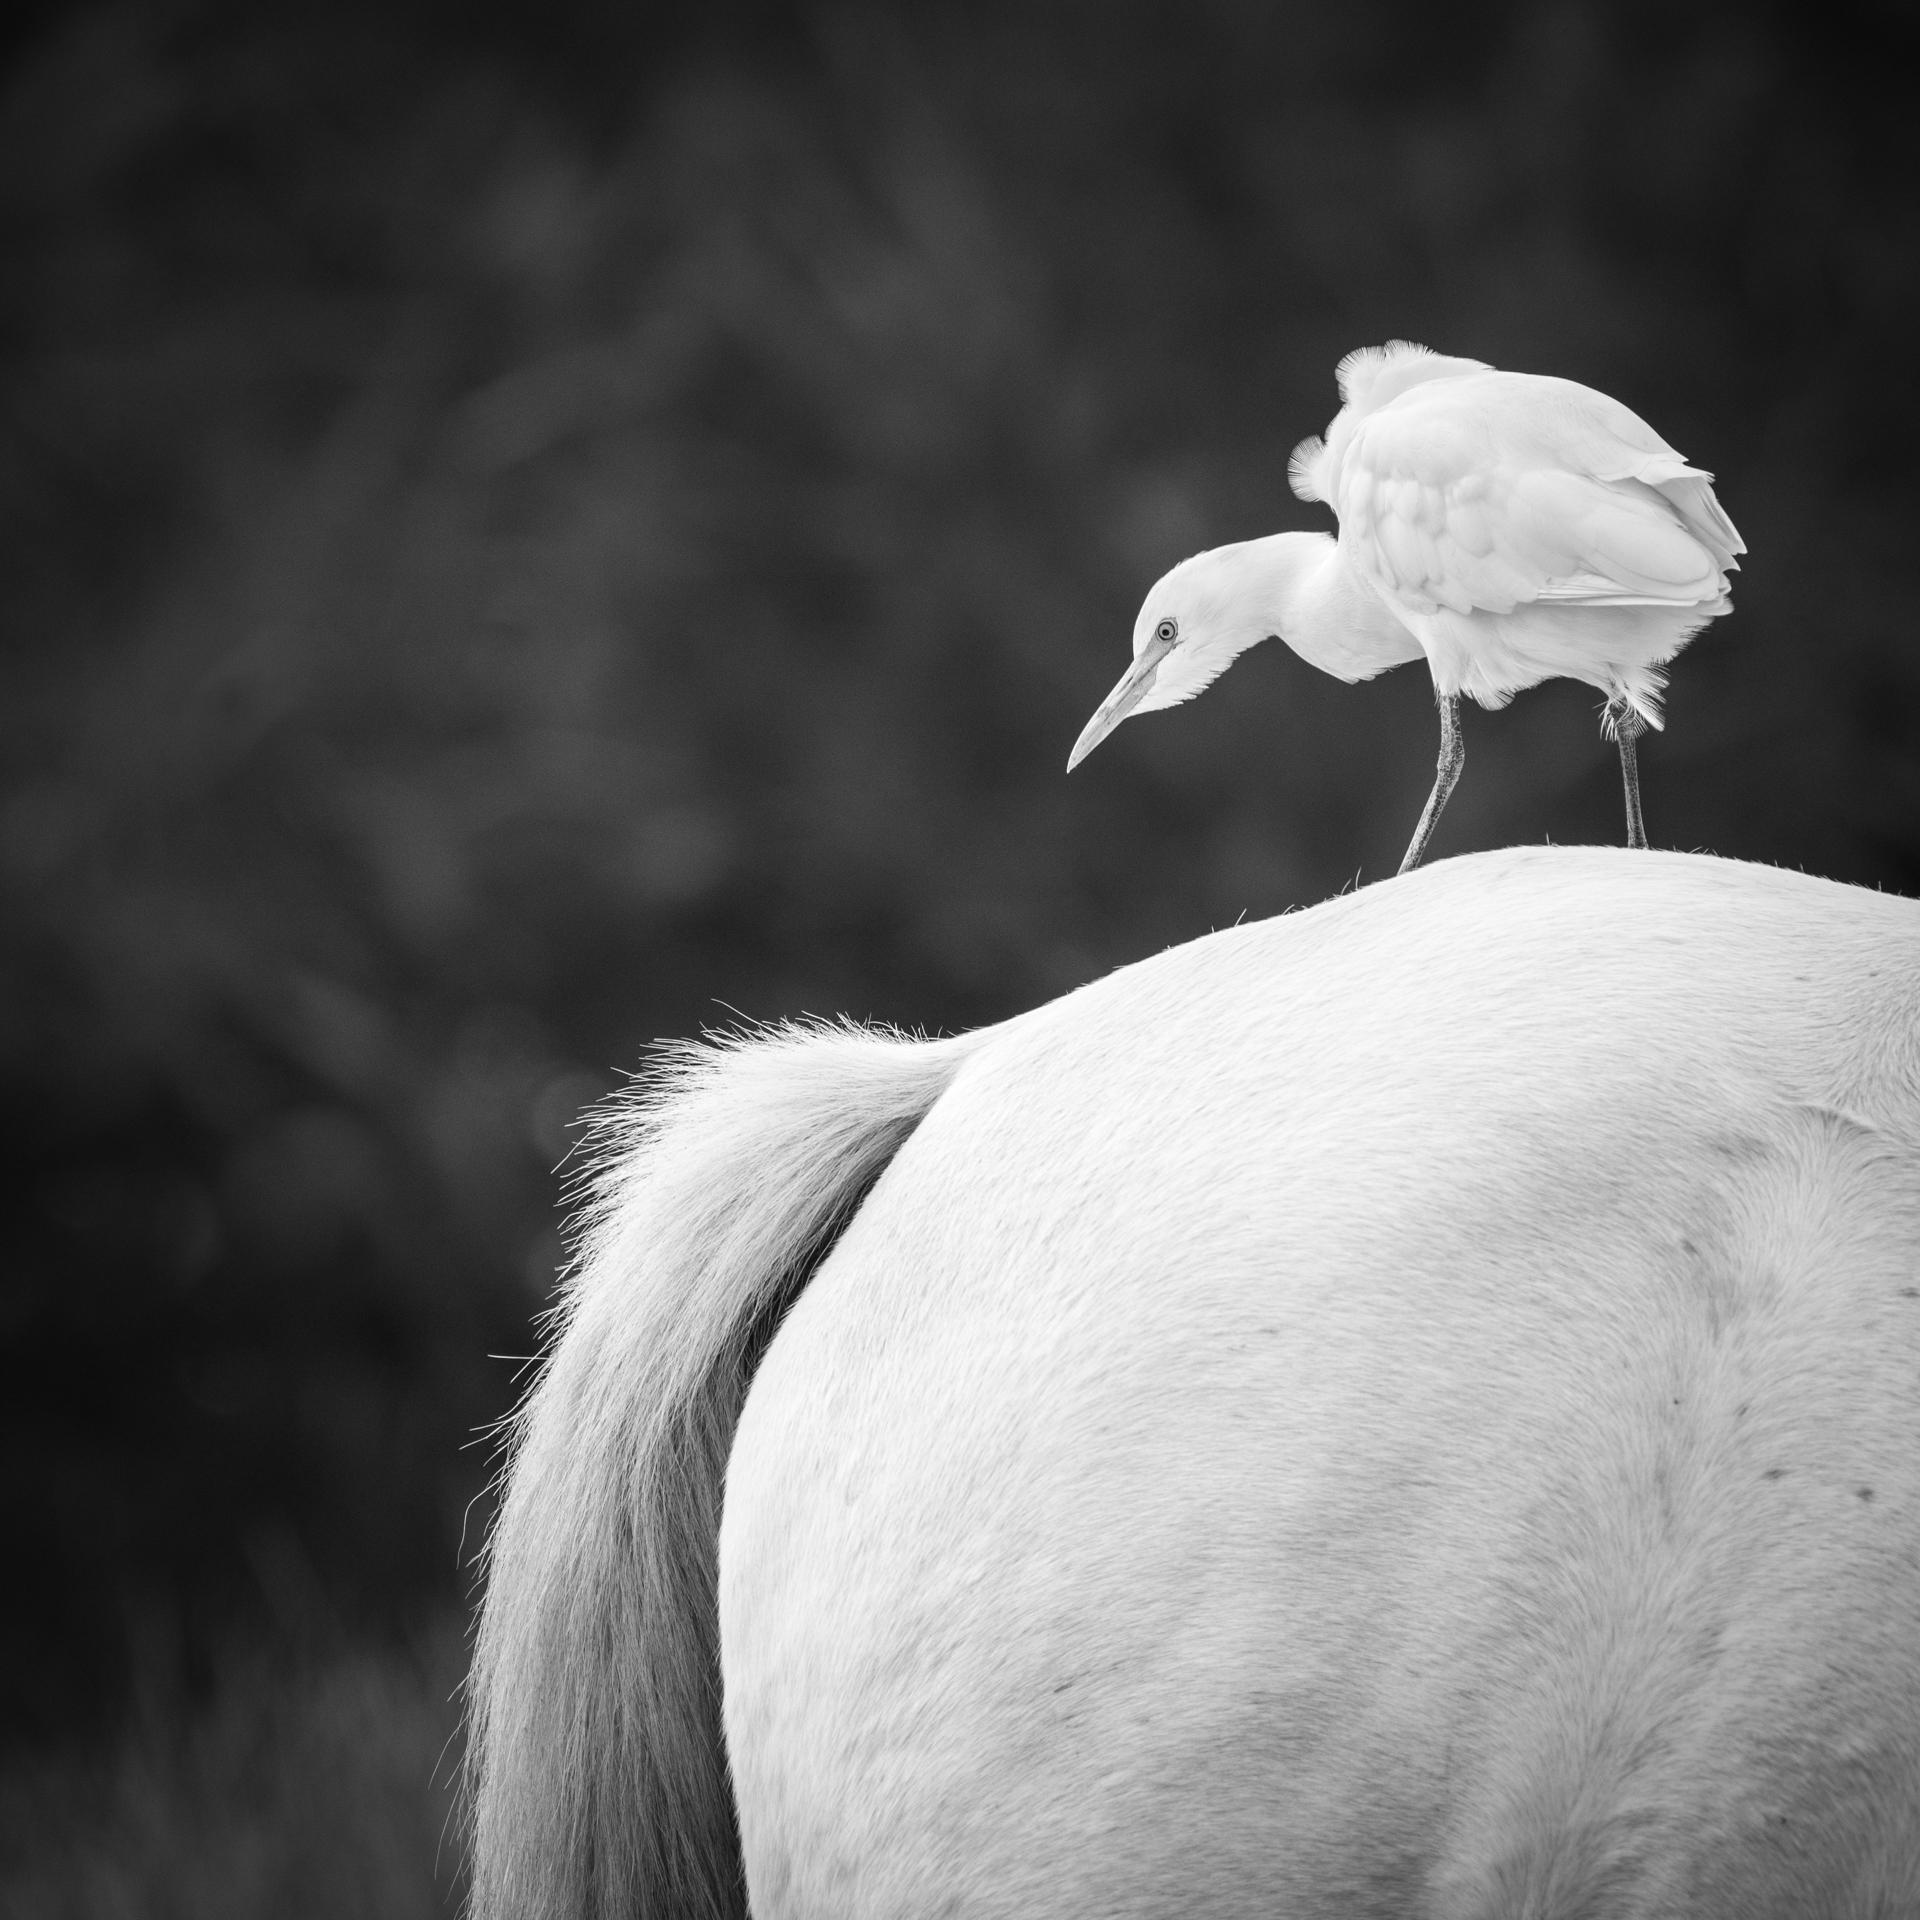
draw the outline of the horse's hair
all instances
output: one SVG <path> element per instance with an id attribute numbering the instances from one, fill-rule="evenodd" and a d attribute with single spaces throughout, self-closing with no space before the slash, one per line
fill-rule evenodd
<path id="1" fill-rule="evenodd" d="M 746 1894 L 722 1738 L 715 1592 L 720 1491 L 731 1441 L 758 1353 L 853 1209 L 952 1078 L 973 1039 L 928 1042 L 854 1027 L 811 1025 L 672 1049 L 649 1079 L 602 1115 L 581 1253 L 557 1311 L 553 1359 L 511 1426 L 507 1492 L 489 1550 L 490 1576 L 469 1691 L 475 1920 L 624 1920 L 745 1914 Z"/>
<path id="2" fill-rule="evenodd" d="M 1610 849 L 1522 849 L 1446 863 L 1312 910 L 1177 947 L 1002 1026 L 948 1041 L 816 1024 L 682 1048 L 602 1117 L 581 1242 L 547 1369 L 516 1420 L 470 1691 L 476 1920 L 714 1920 L 763 1915 L 1440 1911 L 1451 1914 L 1920 1914 L 1920 1625 L 1913 1584 L 1920 1506 L 1920 904 L 1732 862 Z M 1219 1549 L 1210 1587 L 1191 1578 L 1194 1540 Z"/>

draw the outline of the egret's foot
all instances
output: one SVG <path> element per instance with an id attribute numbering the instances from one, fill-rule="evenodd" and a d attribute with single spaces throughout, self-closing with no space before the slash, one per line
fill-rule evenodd
<path id="1" fill-rule="evenodd" d="M 1398 873 L 1403 875 L 1420 864 L 1435 826 L 1458 779 L 1464 763 L 1464 743 L 1459 729 L 1456 697 L 1435 692 L 1441 727 L 1441 737 L 1435 781 Z"/>
<path id="2" fill-rule="evenodd" d="M 1607 724 L 1617 743 L 1621 761 L 1625 804 L 1628 847 L 1645 849 L 1648 845 L 1642 812 L 1637 764 L 1637 740 L 1646 730 L 1645 723 L 1633 708 L 1621 702 L 1610 702 L 1607 711 Z"/>

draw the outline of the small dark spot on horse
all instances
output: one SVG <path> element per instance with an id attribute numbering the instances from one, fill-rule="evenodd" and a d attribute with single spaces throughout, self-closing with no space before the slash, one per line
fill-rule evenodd
<path id="1" fill-rule="evenodd" d="M 1874 1490 L 1868 1486 L 1859 1486 L 1854 1489 L 1856 1498 L 1864 1502 L 1871 1502 L 1874 1497 Z"/>
<path id="2" fill-rule="evenodd" d="M 1912 1287 L 1903 1287 L 1900 1291 L 1900 1297 L 1911 1299 L 1920 1298 L 1920 1288 Z"/>
<path id="3" fill-rule="evenodd" d="M 1769 1481 L 1776 1481 L 1785 1476 L 1787 1469 L 1780 1467 L 1774 1467 L 1764 1471 L 1762 1477 Z"/>
<path id="4" fill-rule="evenodd" d="M 1056 1695 L 1064 1692 L 1070 1688 L 1075 1682 L 1070 1678 L 1055 1685 L 1051 1690 Z"/>
<path id="5" fill-rule="evenodd" d="M 1749 1410 L 1749 1402 L 1742 1402 L 1736 1407 L 1735 1414 L 1736 1419 L 1745 1417 Z"/>

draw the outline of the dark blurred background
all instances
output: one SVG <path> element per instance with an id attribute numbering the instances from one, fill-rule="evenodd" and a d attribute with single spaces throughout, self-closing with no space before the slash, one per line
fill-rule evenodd
<path id="1" fill-rule="evenodd" d="M 1143 589 L 1192 549 L 1324 517 L 1288 494 L 1286 453 L 1334 412 L 1338 356 L 1394 335 L 1610 391 L 1708 468 L 1751 547 L 1734 610 L 1683 657 L 1643 769 L 1653 838 L 1911 892 L 1920 886 L 1920 657 L 1912 640 L 1916 315 L 1912 10 L 1891 5 L 1018 4 L 905 6 L 110 2 L 13 20 L 0 116 L 0 1096 L 5 1128 L 0 1910 L 27 1915 L 427 1915 L 459 1899 L 459 1840 L 447 1823 L 472 1550 L 486 1523 L 487 1428 L 511 1403 L 560 1252 L 556 1211 L 574 1119 L 661 1035 L 805 1011 L 948 1029 L 1004 1016 L 1168 943 L 1391 873 L 1430 780 L 1436 728 L 1422 671 L 1348 689 L 1268 646 L 1197 704 L 1130 724 L 1068 781 L 1065 751 L 1123 665 Z M 1621 837 L 1617 773 L 1590 690 L 1560 682 L 1467 721 L 1471 763 L 1435 850 Z"/>

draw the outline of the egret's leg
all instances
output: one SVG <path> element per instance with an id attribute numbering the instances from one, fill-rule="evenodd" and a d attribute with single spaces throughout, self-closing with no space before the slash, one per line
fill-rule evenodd
<path id="1" fill-rule="evenodd" d="M 1459 726 L 1457 697 L 1436 691 L 1441 733 L 1435 782 L 1398 872 L 1403 875 L 1416 867 L 1423 858 L 1430 837 L 1458 779 L 1464 763 L 1464 745 Z"/>
<path id="2" fill-rule="evenodd" d="M 1645 730 L 1645 724 L 1633 709 L 1623 703 L 1609 703 L 1609 721 L 1619 749 L 1624 789 L 1628 847 L 1645 849 L 1648 844 L 1642 813 L 1637 766 L 1637 740 Z"/>

